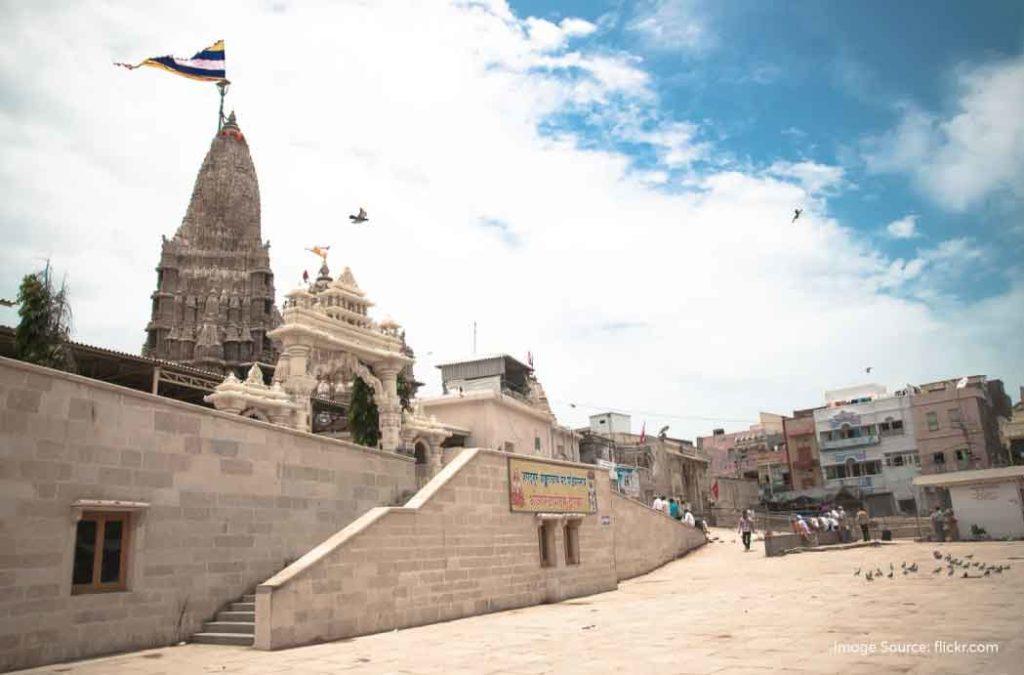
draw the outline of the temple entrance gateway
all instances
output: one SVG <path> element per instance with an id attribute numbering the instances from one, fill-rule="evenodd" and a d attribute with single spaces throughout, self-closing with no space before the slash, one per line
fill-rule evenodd
<path id="1" fill-rule="evenodd" d="M 367 313 L 372 304 L 358 285 L 350 269 L 346 267 L 338 279 L 332 279 L 323 253 L 323 263 L 314 284 L 288 292 L 282 313 L 282 324 L 267 334 L 280 345 L 280 357 L 276 366 L 272 386 L 268 387 L 251 375 L 244 383 L 230 376 L 207 399 L 218 408 L 239 412 L 259 411 L 272 421 L 299 430 L 313 432 L 312 397 L 315 393 L 339 392 L 345 390 L 357 376 L 371 388 L 378 411 L 381 449 L 392 452 L 402 450 L 411 454 L 418 444 L 424 448 L 424 464 L 430 467 L 432 476 L 440 467 L 440 443 L 451 434 L 434 420 L 426 417 L 418 407 L 403 411 L 397 380 L 404 371 L 411 378 L 414 360 L 406 346 L 400 324 L 390 320 L 377 323 Z"/>

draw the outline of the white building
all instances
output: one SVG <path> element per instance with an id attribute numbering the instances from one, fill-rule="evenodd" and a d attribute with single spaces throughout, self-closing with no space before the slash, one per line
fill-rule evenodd
<path id="1" fill-rule="evenodd" d="M 826 491 L 833 493 L 843 488 L 863 498 L 873 515 L 889 515 L 900 511 L 914 513 L 919 502 L 913 480 L 920 472 L 910 397 L 902 390 L 891 396 L 883 385 L 868 384 L 827 391 L 825 407 L 814 411 L 815 429 L 820 449 L 820 458 Z"/>
<path id="2" fill-rule="evenodd" d="M 957 520 L 958 534 L 960 539 L 993 538 L 1024 538 L 1024 466 L 1019 466 L 961 471 L 920 476 L 914 479 L 915 485 L 926 487 L 940 487 L 948 490 L 952 507 Z"/>

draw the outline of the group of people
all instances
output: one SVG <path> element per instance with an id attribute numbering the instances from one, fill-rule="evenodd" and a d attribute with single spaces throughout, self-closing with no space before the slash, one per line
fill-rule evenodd
<path id="1" fill-rule="evenodd" d="M 702 519 L 698 521 L 693 514 L 689 503 L 680 499 L 672 498 L 667 498 L 663 495 L 657 495 L 653 501 L 651 507 L 655 510 L 660 511 L 672 518 L 685 523 L 693 527 L 699 527 L 707 533 L 707 526 Z"/>
<path id="2" fill-rule="evenodd" d="M 958 538 L 958 522 L 952 508 L 943 510 L 940 506 L 936 506 L 930 517 L 934 535 L 934 541 L 940 542 L 949 541 L 956 541 Z"/>
<path id="3" fill-rule="evenodd" d="M 833 507 L 823 507 L 817 516 L 811 516 L 805 517 L 799 514 L 793 515 L 790 519 L 793 532 L 806 540 L 816 533 L 834 531 L 837 535 L 840 542 L 852 541 L 850 520 L 842 505 Z M 867 512 L 862 508 L 856 513 L 854 520 L 859 527 L 864 541 L 869 541 L 869 526 L 870 520 Z"/>

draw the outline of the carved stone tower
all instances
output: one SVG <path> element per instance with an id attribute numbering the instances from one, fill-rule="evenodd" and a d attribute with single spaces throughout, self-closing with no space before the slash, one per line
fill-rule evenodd
<path id="1" fill-rule="evenodd" d="M 172 239 L 163 238 L 156 291 L 152 295 L 152 317 L 146 328 L 148 335 L 142 354 L 224 373 L 244 368 L 253 363 L 275 364 L 279 355 L 265 334 L 282 321 L 276 308 L 273 275 L 269 263 L 269 244 L 262 241 L 258 182 L 247 143 L 232 113 L 213 141 L 198 174 L 185 218 Z"/>

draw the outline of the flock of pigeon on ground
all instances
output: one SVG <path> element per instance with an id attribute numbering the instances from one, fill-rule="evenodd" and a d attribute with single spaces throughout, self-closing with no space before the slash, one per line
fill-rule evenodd
<path id="1" fill-rule="evenodd" d="M 943 570 L 943 561 L 946 566 L 946 576 L 954 576 L 958 568 L 965 570 L 960 578 L 978 578 L 989 577 L 992 573 L 1000 574 L 1005 570 L 1010 569 L 1010 564 L 991 565 L 981 562 L 972 561 L 973 554 L 964 555 L 963 558 L 956 558 L 947 553 L 944 557 L 940 551 L 934 550 L 931 555 L 941 563 L 932 571 L 932 575 L 939 575 Z M 869 569 L 863 575 L 865 580 L 870 582 L 876 578 L 886 577 L 891 579 L 895 577 L 895 565 L 890 562 L 888 575 L 881 568 Z M 919 568 L 916 562 L 910 565 L 903 561 L 901 566 L 902 574 L 907 575 L 918 572 Z M 863 568 L 859 568 L 854 572 L 854 576 L 860 576 Z"/>

